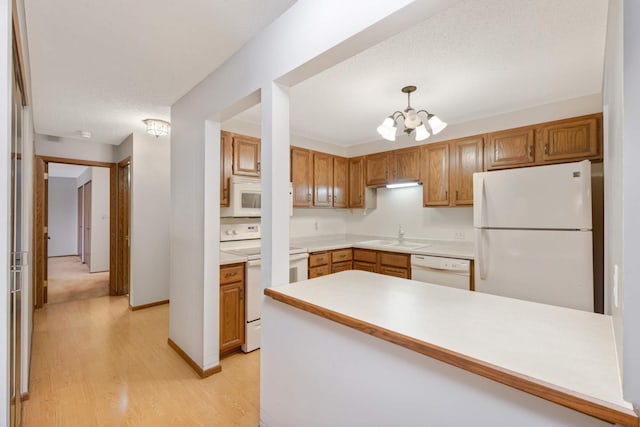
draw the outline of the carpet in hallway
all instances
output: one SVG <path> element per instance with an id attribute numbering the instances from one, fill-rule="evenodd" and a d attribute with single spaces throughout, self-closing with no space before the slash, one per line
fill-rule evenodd
<path id="1" fill-rule="evenodd" d="M 53 257 L 48 259 L 48 303 L 57 303 L 79 299 L 91 298 L 109 295 L 109 272 L 90 273 L 88 265 L 82 264 L 79 256 L 65 256 L 63 257 Z"/>

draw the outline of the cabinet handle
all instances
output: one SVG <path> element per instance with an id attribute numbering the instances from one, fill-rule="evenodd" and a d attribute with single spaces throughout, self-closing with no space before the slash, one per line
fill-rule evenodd
<path id="1" fill-rule="evenodd" d="M 311 201 L 311 193 L 308 193 L 307 197 L 307 201 Z"/>
<path id="2" fill-rule="evenodd" d="M 257 171 L 260 172 L 261 170 L 261 163 L 259 160 L 257 163 Z"/>
<path id="3" fill-rule="evenodd" d="M 362 195 L 359 195 L 359 202 L 362 203 Z"/>
<path id="4" fill-rule="evenodd" d="M 235 276 L 239 273 L 235 272 L 230 272 L 232 273 L 227 273 L 225 274 L 225 278 L 230 278 Z"/>
<path id="5" fill-rule="evenodd" d="M 239 295 L 239 297 L 242 301 L 244 298 L 244 291 L 245 290 L 241 289 Z"/>
<path id="6" fill-rule="evenodd" d="M 533 156 L 533 145 L 531 144 L 529 144 L 528 151 L 528 156 L 531 157 Z"/>
<path id="7" fill-rule="evenodd" d="M 545 144 L 544 150 L 544 154 L 546 155 L 548 154 L 548 150 L 549 146 L 548 144 L 549 143 Z"/>
<path id="8" fill-rule="evenodd" d="M 447 199 L 450 197 L 448 195 L 448 191 L 445 191 L 445 199 L 449 200 Z"/>
<path id="9" fill-rule="evenodd" d="M 455 193 L 455 199 L 457 202 L 458 198 L 458 190 L 456 190 Z"/>

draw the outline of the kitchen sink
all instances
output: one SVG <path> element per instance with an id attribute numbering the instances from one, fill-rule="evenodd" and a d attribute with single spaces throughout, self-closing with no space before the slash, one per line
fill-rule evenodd
<path id="1" fill-rule="evenodd" d="M 368 241 L 359 242 L 364 245 L 377 246 L 398 248 L 409 249 L 413 249 L 431 246 L 431 245 L 420 242 L 415 242 L 395 240 L 372 240 Z"/>

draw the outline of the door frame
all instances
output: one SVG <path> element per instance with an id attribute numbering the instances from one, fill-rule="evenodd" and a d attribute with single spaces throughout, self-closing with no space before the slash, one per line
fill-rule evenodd
<path id="1" fill-rule="evenodd" d="M 117 163 L 118 196 L 117 209 L 117 218 L 118 222 L 117 227 L 117 262 L 118 268 L 116 281 L 117 291 L 119 295 L 129 294 L 130 290 L 130 254 L 131 206 L 131 167 L 132 169 L 131 155 Z M 129 177 L 123 185 L 123 176 L 128 167 Z"/>
<path id="2" fill-rule="evenodd" d="M 45 173 L 48 163 L 55 163 L 102 167 L 108 168 L 110 173 L 110 197 L 110 201 L 109 264 L 110 268 L 109 283 L 109 295 L 118 295 L 116 281 L 118 275 L 117 250 L 116 242 L 117 234 L 117 197 L 118 191 L 117 164 L 113 163 L 46 156 L 34 155 L 34 167 L 33 218 L 33 260 L 34 268 L 33 293 L 34 297 L 33 302 L 35 308 L 42 308 L 47 301 L 46 296 L 45 282 L 47 273 L 46 241 L 47 235 L 44 231 L 45 216 L 48 209 L 48 202 L 46 198 L 46 184 Z"/>

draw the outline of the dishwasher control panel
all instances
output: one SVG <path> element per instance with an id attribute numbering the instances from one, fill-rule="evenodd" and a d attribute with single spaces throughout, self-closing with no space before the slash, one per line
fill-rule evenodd
<path id="1" fill-rule="evenodd" d="M 412 267 L 425 267 L 443 270 L 447 270 L 463 272 L 469 272 L 470 268 L 470 260 L 465 260 L 423 255 L 411 255 L 411 261 Z"/>

